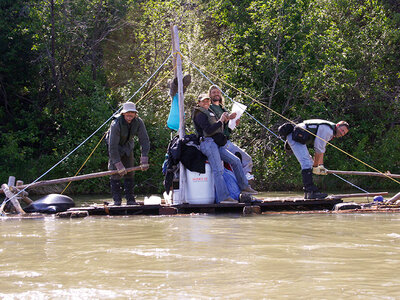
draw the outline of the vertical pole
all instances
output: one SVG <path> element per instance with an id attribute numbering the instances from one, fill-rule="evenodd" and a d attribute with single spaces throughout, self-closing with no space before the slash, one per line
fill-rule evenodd
<path id="1" fill-rule="evenodd" d="M 178 87 L 179 109 L 179 138 L 183 139 L 185 132 L 184 106 L 183 83 L 182 66 L 182 62 L 180 54 L 179 35 L 178 31 L 178 27 L 174 24 L 172 33 L 173 43 L 173 54 L 175 61 L 176 59 L 176 64 L 175 73 L 178 80 Z M 185 169 L 182 163 L 180 162 L 179 184 L 180 202 L 185 203 L 186 202 L 185 195 L 186 182 Z"/>

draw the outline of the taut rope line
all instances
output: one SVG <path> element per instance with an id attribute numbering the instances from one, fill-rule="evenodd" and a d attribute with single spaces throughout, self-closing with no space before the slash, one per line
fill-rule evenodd
<path id="1" fill-rule="evenodd" d="M 261 126 L 272 134 L 278 139 L 279 139 L 283 142 L 285 142 L 281 137 L 276 134 L 271 130 L 259 121 L 253 116 L 249 113 L 250 112 L 245 111 L 248 116 L 249 116 Z M 338 178 L 356 188 L 366 193 L 368 193 L 368 191 L 367 191 L 336 174 L 332 174 L 334 175 Z M 215 83 L 210 79 L 193 63 L 187 58 L 194 68 L 199 71 L 200 74 L 205 78 L 213 85 L 215 85 Z M 230 97 L 220 88 L 221 92 L 232 102 L 234 103 L 235 101 Z"/>
<path id="2" fill-rule="evenodd" d="M 241 94 L 249 98 L 253 101 L 266 108 L 275 114 L 286 120 L 294 125 L 298 125 L 295 122 L 289 119 L 261 102 L 242 91 L 210 72 L 203 68 L 202 67 L 203 70 L 215 78 L 216 78 L 222 82 L 235 90 Z M 308 130 L 304 129 L 306 131 L 316 137 L 325 142 L 329 145 L 340 151 L 345 154 L 359 162 L 390 179 L 399 184 L 400 184 L 400 182 L 368 164 L 359 159 L 347 152 L 334 145 L 328 141 L 327 141 Z M 201 67 L 196 64 L 190 60 L 189 61 L 189 62 L 201 68 Z"/>
<path id="3" fill-rule="evenodd" d="M 37 178 L 27 186 L 12 197 L 4 200 L 4 204 L 5 203 L 16 197 L 27 189 L 32 185 L 41 179 L 45 176 L 51 171 L 65 160 L 84 144 L 90 139 L 106 124 L 122 109 L 122 105 L 119 109 L 102 124 L 88 137 L 82 142 L 74 149 L 58 162 L 55 164 L 49 169 Z M 158 68 L 146 81 L 128 100 L 128 101 L 134 97 L 151 79 L 168 61 L 172 55 L 171 53 L 167 58 Z M 0 212 L 2 216 L 5 216 L 4 212 Z"/>
<path id="4" fill-rule="evenodd" d="M 107 132 L 105 132 L 102 137 L 89 155 L 79 169 L 75 174 L 74 177 L 77 176 L 82 169 L 91 157 L 102 141 L 106 135 Z M 171 71 L 170 71 L 158 82 L 144 95 L 135 103 L 137 104 L 142 100 L 156 87 L 168 76 L 170 75 Z M 70 181 L 61 193 L 62 195 L 70 185 L 71 183 L 71 181 Z M 132 99 L 132 98 L 133 97 L 129 98 Z"/>

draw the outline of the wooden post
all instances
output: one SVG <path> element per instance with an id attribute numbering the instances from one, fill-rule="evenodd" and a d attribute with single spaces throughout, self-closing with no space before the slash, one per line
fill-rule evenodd
<path id="1" fill-rule="evenodd" d="M 185 132 L 184 106 L 183 83 L 182 66 L 182 62 L 180 52 L 179 37 L 178 28 L 175 24 L 173 27 L 172 36 L 173 41 L 172 46 L 173 55 L 176 62 L 176 74 L 178 81 L 178 87 L 179 109 L 179 116 L 180 120 L 179 125 L 179 138 L 183 139 Z M 183 204 L 186 202 L 185 195 L 186 182 L 185 169 L 181 161 L 179 165 L 180 166 L 179 177 L 179 185 L 180 200 Z"/>
<path id="2" fill-rule="evenodd" d="M 11 192 L 8 185 L 7 184 L 3 184 L 1 187 L 3 190 L 7 198 L 10 199 L 11 202 L 17 211 L 17 212 L 21 214 L 25 214 L 24 210 L 21 207 L 19 202 L 15 196 L 14 193 Z M 15 181 L 15 178 L 14 179 Z"/>
<path id="3" fill-rule="evenodd" d="M 398 200 L 400 199 L 400 192 L 398 193 L 392 197 L 392 198 L 388 200 L 388 203 L 393 203 Z"/>
<path id="4" fill-rule="evenodd" d="M 13 176 L 9 176 L 8 183 L 6 184 L 10 187 L 11 186 L 15 186 L 15 184 L 16 178 Z"/>
<path id="5" fill-rule="evenodd" d="M 22 191 L 20 194 L 22 200 L 28 205 L 32 204 L 34 202 L 28 197 L 28 193 L 26 191 Z M 16 189 L 19 193 L 20 189 L 17 188 L 23 185 L 23 181 L 19 180 L 16 183 Z"/>

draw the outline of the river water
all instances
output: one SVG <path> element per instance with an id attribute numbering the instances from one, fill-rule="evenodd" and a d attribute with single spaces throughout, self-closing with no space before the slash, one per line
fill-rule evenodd
<path id="1" fill-rule="evenodd" d="M 196 214 L 192 215 L 168 216 L 89 217 L 82 219 L 59 219 L 52 216 L 34 219 L 1 219 L 0 254 L 0 298 L 7 299 L 203 299 L 400 299 L 400 214 L 355 214 L 259 215 L 253 216 Z"/>

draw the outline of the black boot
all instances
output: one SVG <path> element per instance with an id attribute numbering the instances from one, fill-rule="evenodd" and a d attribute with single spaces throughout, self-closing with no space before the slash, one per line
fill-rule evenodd
<path id="1" fill-rule="evenodd" d="M 119 179 L 117 180 L 111 179 L 110 182 L 112 196 L 114 203 L 113 205 L 120 206 L 122 201 L 121 194 L 121 183 Z"/>
<path id="2" fill-rule="evenodd" d="M 137 202 L 135 201 L 134 190 L 134 179 L 132 178 L 125 178 L 124 181 L 124 186 L 125 194 L 127 202 L 127 205 L 137 205 Z"/>
<path id="3" fill-rule="evenodd" d="M 170 93 L 169 91 L 171 97 L 174 97 L 178 91 L 178 79 L 176 76 L 174 79 L 169 81 L 168 83 L 170 91 Z M 187 88 L 191 82 L 191 76 L 190 74 L 186 74 L 183 78 L 182 80 L 183 82 L 183 92 L 185 93 Z"/>
<path id="4" fill-rule="evenodd" d="M 326 193 L 322 193 L 318 191 L 318 188 L 314 185 L 312 175 L 312 169 L 304 169 L 303 171 L 302 169 L 303 188 L 305 193 L 304 198 L 307 199 L 323 199 L 327 197 L 328 196 Z"/>

